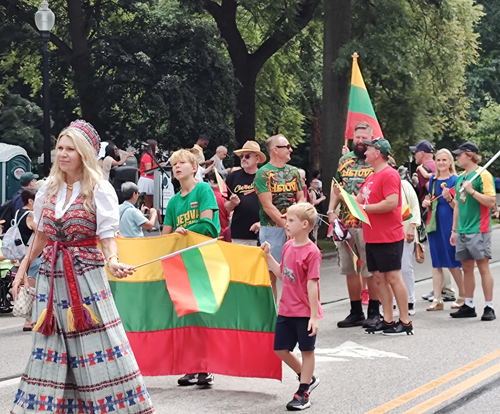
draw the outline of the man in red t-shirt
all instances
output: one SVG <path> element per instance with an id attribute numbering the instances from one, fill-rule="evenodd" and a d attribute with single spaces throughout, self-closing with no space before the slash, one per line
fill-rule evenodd
<path id="1" fill-rule="evenodd" d="M 372 166 L 375 171 L 367 177 L 357 197 L 370 218 L 371 226 L 363 222 L 363 233 L 366 244 L 366 258 L 368 271 L 372 272 L 379 289 L 379 295 L 382 303 L 384 314 L 384 319 L 371 328 L 366 329 L 367 333 L 382 333 L 386 335 L 413 335 L 413 330 L 408 311 L 408 293 L 402 278 L 401 263 L 405 237 L 402 220 L 401 181 L 398 172 L 388 165 L 388 160 L 391 149 L 389 142 L 381 137 L 374 140 L 363 140 L 367 146 L 366 155 L 366 162 Z M 393 294 L 396 299 L 400 314 L 400 321 L 395 323 L 393 317 Z"/>

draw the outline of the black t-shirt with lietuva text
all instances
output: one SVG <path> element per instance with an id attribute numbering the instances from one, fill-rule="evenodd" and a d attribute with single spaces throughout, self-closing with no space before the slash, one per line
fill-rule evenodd
<path id="1" fill-rule="evenodd" d="M 255 191 L 254 182 L 255 174 L 248 174 L 242 169 L 229 174 L 226 180 L 226 184 L 230 191 L 235 194 L 240 198 L 240 204 L 235 208 L 231 225 L 231 237 L 235 239 L 245 239 L 256 240 L 258 235 L 251 231 L 250 228 L 253 224 L 259 221 L 259 205 L 257 195 Z"/>

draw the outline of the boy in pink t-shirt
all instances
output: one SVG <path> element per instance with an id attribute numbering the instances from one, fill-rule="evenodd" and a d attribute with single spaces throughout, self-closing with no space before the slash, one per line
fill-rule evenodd
<path id="1" fill-rule="evenodd" d="M 309 393 L 319 385 L 319 379 L 313 376 L 315 361 L 314 351 L 319 319 L 323 317 L 319 296 L 319 289 L 320 267 L 322 257 L 318 247 L 307 237 L 317 221 L 317 211 L 310 203 L 299 203 L 288 208 L 285 230 L 288 236 L 293 239 L 285 243 L 283 250 L 281 264 L 274 259 L 270 252 L 270 245 L 266 242 L 261 247 L 266 253 L 269 269 L 282 281 L 283 286 L 275 332 L 274 350 L 283 361 L 298 374 L 300 385 L 294 397 L 286 406 L 289 411 L 310 408 Z M 302 355 L 302 362 L 293 352 L 297 342 Z"/>

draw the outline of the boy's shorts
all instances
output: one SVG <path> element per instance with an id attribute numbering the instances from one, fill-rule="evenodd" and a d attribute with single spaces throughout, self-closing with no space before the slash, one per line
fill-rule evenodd
<path id="1" fill-rule="evenodd" d="M 456 250 L 455 257 L 457 261 L 461 261 L 480 260 L 486 257 L 490 259 L 492 258 L 491 247 L 491 233 L 476 233 L 474 234 L 457 234 L 456 239 Z"/>
<path id="2" fill-rule="evenodd" d="M 286 350 L 293 351 L 297 343 L 299 344 L 299 348 L 301 352 L 313 351 L 315 348 L 316 335 L 311 337 L 309 336 L 308 325 L 310 317 L 289 317 L 278 315 L 276 325 L 275 332 L 274 349 L 275 351 Z"/>
<path id="3" fill-rule="evenodd" d="M 275 260 L 280 263 L 282 259 L 283 247 L 287 240 L 285 229 L 281 227 L 261 226 L 259 233 L 259 240 L 261 245 L 265 242 L 269 243 L 271 247 L 270 253 Z"/>

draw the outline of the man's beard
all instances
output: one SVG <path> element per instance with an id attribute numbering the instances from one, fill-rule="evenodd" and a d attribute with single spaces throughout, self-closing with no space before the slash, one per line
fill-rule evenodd
<path id="1" fill-rule="evenodd" d="M 353 151 L 356 156 L 361 159 L 365 159 L 366 157 L 365 153 L 367 149 L 367 147 L 366 145 L 360 146 L 356 145 L 353 147 Z"/>

